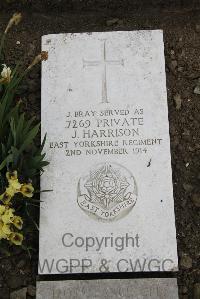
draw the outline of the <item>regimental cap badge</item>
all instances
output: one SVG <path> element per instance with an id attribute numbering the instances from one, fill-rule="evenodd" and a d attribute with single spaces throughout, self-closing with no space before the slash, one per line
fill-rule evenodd
<path id="1" fill-rule="evenodd" d="M 128 214 L 135 204 L 137 199 L 137 187 L 135 179 L 131 173 L 124 167 L 118 164 L 114 163 L 103 163 L 99 164 L 91 170 L 89 174 L 84 177 L 81 177 L 78 184 L 78 204 L 81 209 L 89 215 L 95 217 L 95 219 L 112 220 L 121 218 Z"/>

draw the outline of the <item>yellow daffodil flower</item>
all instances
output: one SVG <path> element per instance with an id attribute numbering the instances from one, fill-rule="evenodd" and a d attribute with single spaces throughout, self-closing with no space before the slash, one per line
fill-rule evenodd
<path id="1" fill-rule="evenodd" d="M 14 216 L 13 221 L 12 219 L 12 224 L 17 228 L 20 230 L 22 229 L 23 221 L 21 217 L 19 216 Z"/>
<path id="2" fill-rule="evenodd" d="M 11 196 L 5 192 L 1 195 L 0 196 L 0 200 L 3 201 L 4 204 L 9 205 L 10 202 L 12 198 L 12 196 Z"/>
<path id="3" fill-rule="evenodd" d="M 5 205 L 9 205 L 11 204 L 11 200 L 14 196 L 16 193 L 20 193 L 25 197 L 31 198 L 33 196 L 34 188 L 31 183 L 27 183 L 21 184 L 18 180 L 18 178 L 17 171 L 11 171 L 13 172 L 8 172 L 6 173 L 6 177 L 8 181 L 8 186 L 3 194 L 0 195 L 0 201 L 2 201 Z"/>
<path id="4" fill-rule="evenodd" d="M 21 187 L 21 185 L 18 180 L 17 173 L 17 171 L 12 171 L 14 172 L 8 172 L 6 173 L 6 177 L 8 181 L 9 185 L 9 187 L 12 187 L 15 191 L 15 193 L 18 192 L 18 191 Z"/>
<path id="5" fill-rule="evenodd" d="M 2 77 L 0 80 L 0 82 L 5 83 L 9 83 L 11 80 L 11 71 L 10 67 L 7 67 L 6 64 L 1 64 L 3 65 L 3 69 L 1 73 L 1 77 Z"/>
<path id="6" fill-rule="evenodd" d="M 12 232 L 9 237 L 9 240 L 14 244 L 18 246 L 20 246 L 22 243 L 23 239 L 23 235 L 19 233 L 13 232 Z"/>
<path id="7" fill-rule="evenodd" d="M 6 192 L 5 193 L 6 195 L 11 197 L 12 198 L 15 194 L 15 189 L 11 186 L 10 186 L 6 188 Z"/>
<path id="8" fill-rule="evenodd" d="M 7 236 L 11 234 L 10 225 L 6 224 L 3 224 L 2 228 L 3 234 L 4 232 Z"/>
<path id="9" fill-rule="evenodd" d="M 0 240 L 3 239 L 7 239 L 8 236 L 6 234 L 2 229 L 4 225 L 2 221 L 0 221 Z"/>
<path id="10" fill-rule="evenodd" d="M 23 196 L 31 198 L 33 196 L 34 188 L 31 183 L 27 183 L 29 184 L 22 184 L 20 191 L 23 195 Z"/>
<path id="11" fill-rule="evenodd" d="M 1 221 L 0 222 L 0 240 L 3 239 L 8 239 L 10 234 L 11 234 L 10 224 L 6 224 Z"/>
<path id="12" fill-rule="evenodd" d="M 6 174 L 6 177 L 8 181 L 12 180 L 16 180 L 18 178 L 17 173 L 17 171 L 10 171 L 9 173 L 9 170 Z"/>
<path id="13" fill-rule="evenodd" d="M 3 215 L 6 209 L 7 208 L 3 205 L 0 205 L 0 216 Z"/>
<path id="14" fill-rule="evenodd" d="M 9 208 L 3 213 L 5 214 L 1 216 L 1 219 L 5 225 L 6 224 L 12 223 L 14 215 L 15 214 L 13 214 L 15 210 L 10 208 Z"/>
<path id="15" fill-rule="evenodd" d="M 6 177 L 8 181 L 9 186 L 7 187 L 5 192 L 1 195 L 0 196 L 0 200 L 4 202 L 4 204 L 10 204 L 10 202 L 12 198 L 16 193 L 20 192 L 20 187 L 21 189 L 22 184 L 19 183 L 17 176 L 17 171 L 12 171 L 14 172 L 8 172 L 6 173 Z"/>
<path id="16" fill-rule="evenodd" d="M 20 230 L 22 229 L 23 221 L 21 217 L 19 216 L 15 216 L 14 214 L 15 210 L 5 205 L 0 205 L 0 240 L 3 239 L 11 241 L 11 243 L 15 244 L 16 245 L 21 245 L 23 240 L 23 235 L 17 232 L 13 232 L 14 228 L 15 227 Z"/>

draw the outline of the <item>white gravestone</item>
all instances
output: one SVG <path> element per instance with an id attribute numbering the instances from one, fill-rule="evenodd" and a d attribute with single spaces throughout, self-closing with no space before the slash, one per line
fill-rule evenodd
<path id="1" fill-rule="evenodd" d="M 86 280 L 50 281 L 37 282 L 37 299 L 105 299 L 109 298 L 110 299 L 178 299 L 178 295 L 177 280 L 174 278 L 153 278 L 149 279 L 122 279 L 124 280 L 116 279 L 90 280 Z"/>
<path id="2" fill-rule="evenodd" d="M 41 178 L 41 188 L 54 190 L 41 195 L 40 233 L 40 251 L 39 274 L 54 274 L 96 272 L 177 271 L 177 252 L 172 181 L 168 117 L 165 70 L 163 35 L 162 31 L 154 31 L 139 31 L 47 35 L 42 38 L 42 50 L 48 51 L 49 59 L 42 64 L 42 136 L 47 132 L 47 140 L 45 148 L 50 164 Z"/>

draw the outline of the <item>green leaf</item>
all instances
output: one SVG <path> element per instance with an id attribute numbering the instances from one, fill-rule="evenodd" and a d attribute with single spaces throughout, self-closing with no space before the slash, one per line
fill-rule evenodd
<path id="1" fill-rule="evenodd" d="M 40 123 L 38 124 L 30 130 L 30 132 L 28 133 L 26 138 L 19 150 L 19 153 L 22 153 L 27 147 L 27 146 L 31 144 L 34 138 L 35 138 L 39 131 L 40 125 Z"/>
<path id="2" fill-rule="evenodd" d="M 16 135 L 18 138 L 17 143 L 20 144 L 23 136 L 22 133 L 23 128 L 24 124 L 24 112 L 19 118 L 19 119 L 16 130 Z"/>
<path id="3" fill-rule="evenodd" d="M 2 162 L 0 165 L 0 171 L 11 162 L 12 162 L 12 154 L 9 154 Z"/>
<path id="4" fill-rule="evenodd" d="M 23 135 L 26 135 L 28 132 L 35 119 L 35 117 L 32 117 L 30 120 L 26 121 L 26 123 L 23 130 Z"/>
<path id="5" fill-rule="evenodd" d="M 11 119 L 10 122 L 10 127 L 13 138 L 14 146 L 16 146 L 17 142 L 17 137 L 15 123 L 14 119 Z"/>
<path id="6" fill-rule="evenodd" d="M 41 148 L 41 152 L 42 151 L 46 142 L 47 134 L 48 133 L 46 133 L 43 139 L 41 146 L 40 150 Z"/>

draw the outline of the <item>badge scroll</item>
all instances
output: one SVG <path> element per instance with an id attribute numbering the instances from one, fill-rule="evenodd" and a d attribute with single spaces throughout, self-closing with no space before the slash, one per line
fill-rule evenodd
<path id="1" fill-rule="evenodd" d="M 85 176 L 80 178 L 78 185 L 78 197 L 77 201 L 80 208 L 87 214 L 98 220 L 100 219 L 110 221 L 116 220 L 125 216 L 130 212 L 135 205 L 137 200 L 137 187 L 135 179 L 130 171 L 123 166 L 115 163 L 102 163 L 97 165 L 91 170 L 89 174 Z"/>

